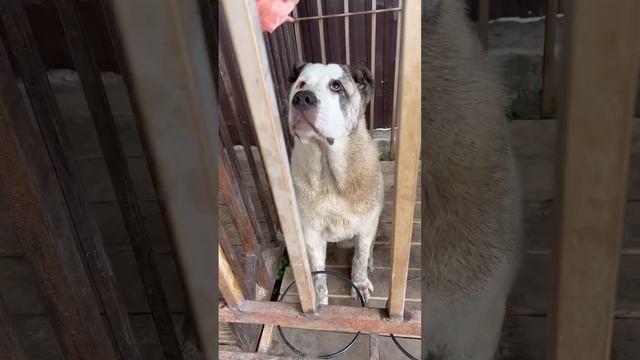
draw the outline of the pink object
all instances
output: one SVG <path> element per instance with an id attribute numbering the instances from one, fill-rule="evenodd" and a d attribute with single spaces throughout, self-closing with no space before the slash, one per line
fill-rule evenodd
<path id="1" fill-rule="evenodd" d="M 293 11 L 299 0 L 256 0 L 257 9 L 259 14 L 261 30 L 271 33 L 279 26 L 285 22 L 292 22 L 295 20 L 288 15 Z"/>

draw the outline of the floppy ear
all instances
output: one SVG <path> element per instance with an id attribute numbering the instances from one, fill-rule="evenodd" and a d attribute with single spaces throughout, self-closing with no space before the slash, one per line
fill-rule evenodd
<path id="1" fill-rule="evenodd" d="M 309 64 L 305 62 L 302 62 L 298 63 L 292 68 L 288 78 L 289 83 L 292 84 L 295 82 L 304 68 L 304 67 Z"/>
<path id="2" fill-rule="evenodd" d="M 374 87 L 374 80 L 372 75 L 368 68 L 363 66 L 355 65 L 357 66 L 349 66 L 349 71 L 360 92 L 363 97 L 365 105 L 369 102 L 373 93 Z"/>

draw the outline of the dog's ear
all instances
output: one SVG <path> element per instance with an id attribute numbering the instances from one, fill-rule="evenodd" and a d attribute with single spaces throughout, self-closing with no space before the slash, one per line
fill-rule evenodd
<path id="1" fill-rule="evenodd" d="M 299 62 L 292 68 L 288 78 L 289 83 L 292 84 L 297 80 L 304 67 L 309 64 L 305 62 Z"/>
<path id="2" fill-rule="evenodd" d="M 351 76 L 356 84 L 363 97 L 366 105 L 370 101 L 374 88 L 374 80 L 372 75 L 368 68 L 363 66 L 356 65 L 354 66 L 349 66 L 348 68 Z"/>

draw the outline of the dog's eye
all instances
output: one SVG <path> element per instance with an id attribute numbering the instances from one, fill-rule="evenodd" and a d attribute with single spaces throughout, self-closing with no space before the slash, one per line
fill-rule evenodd
<path id="1" fill-rule="evenodd" d="M 302 89 L 305 85 L 305 83 L 306 82 L 303 81 L 299 82 L 297 87 L 298 89 Z"/>
<path id="2" fill-rule="evenodd" d="M 330 84 L 330 89 L 337 92 L 342 90 L 342 85 L 339 81 L 335 80 L 337 81 L 332 81 Z"/>

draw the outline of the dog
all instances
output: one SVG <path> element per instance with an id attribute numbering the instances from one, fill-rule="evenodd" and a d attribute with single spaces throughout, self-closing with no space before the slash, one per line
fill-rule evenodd
<path id="1" fill-rule="evenodd" d="M 422 331 L 426 346 L 422 359 L 465 360 L 494 360 L 499 345 L 507 298 L 522 259 L 522 206 L 520 182 L 505 112 L 507 96 L 496 70 L 483 50 L 467 17 L 463 0 L 423 0 L 422 31 L 422 68 L 423 74 L 422 101 L 423 223 L 422 227 L 423 306 L 427 327 Z"/>
<path id="2" fill-rule="evenodd" d="M 288 126 L 294 138 L 294 144 L 291 155 L 291 170 L 311 271 L 321 271 L 325 269 L 327 243 L 336 242 L 343 248 L 354 247 L 351 274 L 351 279 L 367 303 L 374 290 L 367 271 L 373 267 L 373 246 L 384 201 L 383 179 L 378 157 L 378 149 L 366 128 L 365 113 L 373 92 L 373 79 L 369 70 L 363 67 L 334 64 L 301 63 L 294 67 L 289 77 L 291 87 L 288 98 Z M 314 285 L 319 304 L 328 304 L 328 293 L 325 275 L 316 275 Z M 351 296 L 357 297 L 353 288 Z"/>

